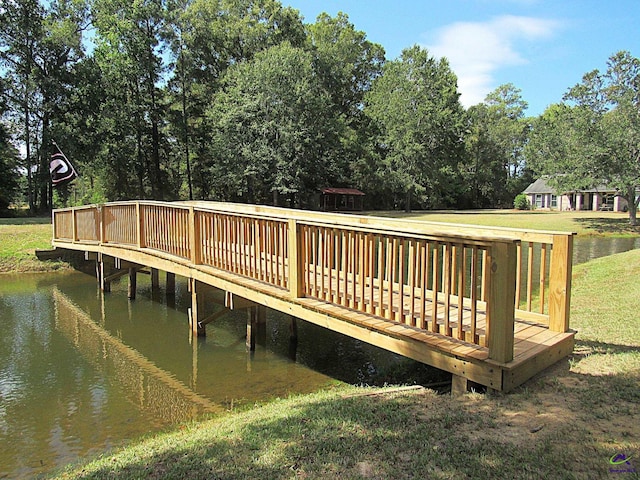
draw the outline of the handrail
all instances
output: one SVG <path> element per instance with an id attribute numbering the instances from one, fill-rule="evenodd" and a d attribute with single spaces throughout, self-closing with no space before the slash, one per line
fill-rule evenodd
<path id="1" fill-rule="evenodd" d="M 552 331 L 568 331 L 571 266 L 572 234 L 450 224 L 295 210 L 264 206 L 210 202 L 180 202 L 131 201 L 53 210 L 54 241 L 130 248 L 156 252 L 198 266 L 217 269 L 263 282 L 280 289 L 294 301 L 303 297 L 315 298 L 328 304 L 375 316 L 387 321 L 469 342 L 488 349 L 490 358 L 505 362 L 513 358 L 514 319 L 516 315 L 546 323 Z"/>

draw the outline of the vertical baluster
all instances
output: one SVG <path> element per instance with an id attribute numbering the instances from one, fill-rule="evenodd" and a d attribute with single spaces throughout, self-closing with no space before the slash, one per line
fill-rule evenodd
<path id="1" fill-rule="evenodd" d="M 521 288 L 522 263 L 522 246 L 519 241 L 516 247 L 516 279 L 515 302 L 515 308 L 518 309 L 520 308 Z"/>
<path id="2" fill-rule="evenodd" d="M 357 232 L 349 232 L 349 250 L 351 258 L 349 265 L 349 273 L 351 281 L 351 292 L 349 304 L 350 308 L 355 308 L 356 302 L 357 289 L 356 280 L 356 269 L 358 253 L 357 246 Z"/>
<path id="3" fill-rule="evenodd" d="M 387 259 L 388 293 L 388 311 L 387 318 L 392 321 L 394 317 L 393 307 L 394 303 L 393 299 L 395 276 L 395 268 L 397 256 L 396 254 L 397 250 L 397 238 L 389 238 L 387 244 L 388 248 L 387 253 Z"/>
<path id="4" fill-rule="evenodd" d="M 545 290 L 547 263 L 547 253 L 548 243 L 542 243 L 541 246 L 540 272 L 539 286 L 540 306 L 540 313 L 544 315 L 545 299 Z"/>
<path id="5" fill-rule="evenodd" d="M 527 283 L 527 311 L 532 312 L 532 301 L 533 279 L 533 266 L 534 248 L 533 242 L 529 242 L 528 248 Z"/>
<path id="6" fill-rule="evenodd" d="M 366 239 L 366 234 L 359 232 L 358 237 L 359 247 L 360 255 L 359 253 L 358 281 L 360 301 L 358 305 L 359 311 L 365 312 L 366 310 L 365 294 L 366 268 L 366 261 L 369 255 L 368 246 Z"/>
<path id="7" fill-rule="evenodd" d="M 444 334 L 448 336 L 452 336 L 452 331 L 450 321 L 452 275 L 452 244 L 448 242 L 444 244 L 443 275 L 444 299 Z"/>
<path id="8" fill-rule="evenodd" d="M 440 246 L 439 242 L 433 242 L 433 258 L 432 265 L 433 263 L 432 274 L 432 310 L 431 331 L 438 334 L 439 328 L 437 323 L 438 312 L 439 308 L 438 303 L 438 295 L 440 288 L 441 275 L 439 271 L 439 254 Z"/>
<path id="9" fill-rule="evenodd" d="M 367 312 L 372 314 L 375 312 L 374 289 L 375 266 L 376 252 L 376 236 L 369 234 L 367 236 L 367 242 L 369 246 L 369 253 L 367 257 L 368 261 L 368 271 L 367 280 L 369 283 L 369 300 Z"/>
<path id="10" fill-rule="evenodd" d="M 377 272 L 378 306 L 375 313 L 379 316 L 386 316 L 384 305 L 384 283 L 386 274 L 385 263 L 386 243 L 387 239 L 381 235 L 378 235 L 378 265 Z"/>
<path id="11" fill-rule="evenodd" d="M 429 257 L 429 242 L 422 240 L 419 241 L 420 263 L 420 274 L 418 278 L 420 290 L 419 299 L 420 311 L 419 328 L 423 329 L 427 329 L 426 320 L 426 309 L 427 305 L 426 298 L 427 281 L 428 277 Z"/>
<path id="12" fill-rule="evenodd" d="M 348 239 L 347 232 L 341 229 L 341 254 L 342 262 L 340 270 L 339 278 L 342 285 L 341 300 L 341 304 L 345 306 L 348 304 L 348 284 L 347 286 L 348 278 L 347 273 L 349 258 L 349 254 L 347 245 Z"/>
<path id="13" fill-rule="evenodd" d="M 477 270 L 479 260 L 478 256 L 479 250 L 477 246 L 472 246 L 471 265 L 471 283 L 470 287 L 471 307 L 471 314 L 470 335 L 472 343 L 478 343 L 477 332 L 476 334 L 477 324 L 477 298 L 478 294 L 477 275 L 478 277 Z"/>
<path id="14" fill-rule="evenodd" d="M 463 244 L 460 248 L 461 261 L 458 267 L 458 339 L 464 340 L 464 303 L 466 284 L 466 267 L 468 258 L 467 249 Z"/>
<path id="15" fill-rule="evenodd" d="M 404 273 L 405 265 L 405 238 L 397 238 L 394 244 L 394 266 L 397 270 L 394 276 L 397 277 L 398 289 L 398 304 L 396 316 L 396 321 L 404 323 L 404 297 L 405 287 L 404 289 L 405 281 Z"/>

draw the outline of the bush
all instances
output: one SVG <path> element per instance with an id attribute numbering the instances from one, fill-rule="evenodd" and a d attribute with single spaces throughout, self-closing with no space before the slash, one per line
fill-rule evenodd
<path id="1" fill-rule="evenodd" d="M 529 201 L 527 196 L 524 194 L 520 194 L 515 197 L 514 203 L 514 207 L 519 210 L 529 210 L 531 209 L 531 205 Z"/>

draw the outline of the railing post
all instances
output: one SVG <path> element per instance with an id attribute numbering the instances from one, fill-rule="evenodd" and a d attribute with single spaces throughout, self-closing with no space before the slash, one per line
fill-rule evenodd
<path id="1" fill-rule="evenodd" d="M 199 227 L 197 223 L 196 212 L 192 205 L 189 209 L 189 242 L 190 254 L 191 262 L 195 265 L 201 263 L 200 240 L 200 234 Z"/>
<path id="2" fill-rule="evenodd" d="M 99 224 L 99 238 L 100 244 L 104 244 L 106 241 L 106 227 L 105 216 L 106 204 L 96 206 L 97 210 L 98 208 L 100 226 Z"/>
<path id="3" fill-rule="evenodd" d="M 504 242 L 495 242 L 491 247 L 488 265 L 490 269 L 489 276 L 489 286 L 487 310 L 487 339 L 490 358 L 499 362 L 506 363 L 513 360 L 514 348 L 514 319 L 516 255 L 516 242 Z"/>
<path id="4" fill-rule="evenodd" d="M 138 248 L 143 248 L 146 246 L 144 240 L 144 231 L 143 220 L 144 222 L 142 208 L 140 202 L 136 202 L 136 234 L 137 244 Z"/>
<path id="5" fill-rule="evenodd" d="M 553 242 L 550 268 L 549 291 L 549 330 L 556 332 L 567 332 L 569 329 L 570 305 L 572 272 L 573 244 L 573 234 L 566 235 L 553 235 Z"/>
<path id="6" fill-rule="evenodd" d="M 299 298 L 303 296 L 304 288 L 304 276 L 302 271 L 300 234 L 298 225 L 295 219 L 288 219 L 288 278 L 290 294 L 292 298 Z"/>
<path id="7" fill-rule="evenodd" d="M 76 213 L 76 209 L 72 207 L 71 213 L 72 219 L 72 243 L 76 243 L 78 239 L 77 228 Z"/>

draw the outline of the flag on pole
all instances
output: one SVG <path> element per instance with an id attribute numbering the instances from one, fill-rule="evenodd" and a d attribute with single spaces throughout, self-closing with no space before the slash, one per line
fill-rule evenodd
<path id="1" fill-rule="evenodd" d="M 58 187 L 71 182 L 78 176 L 73 166 L 55 142 L 52 142 L 57 151 L 54 151 L 51 157 L 50 164 L 50 171 L 53 187 Z"/>

